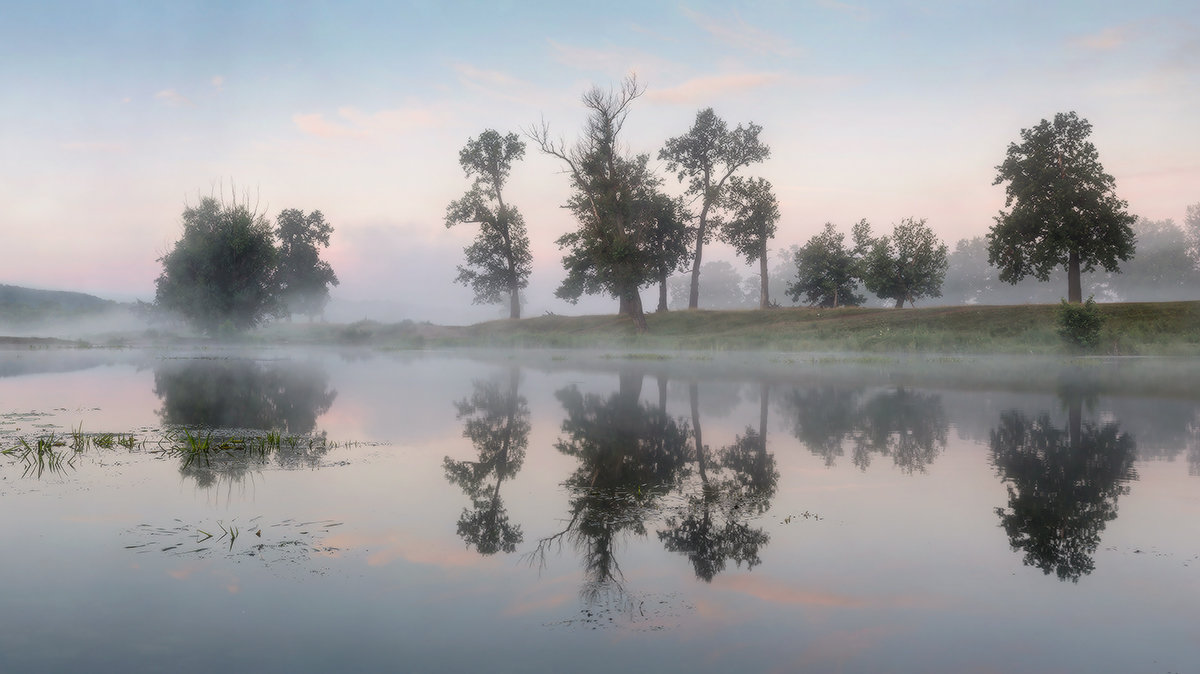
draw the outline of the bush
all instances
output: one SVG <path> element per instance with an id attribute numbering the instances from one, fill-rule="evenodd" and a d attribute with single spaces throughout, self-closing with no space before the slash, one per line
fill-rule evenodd
<path id="1" fill-rule="evenodd" d="M 1072 345 L 1087 349 L 1095 348 L 1099 344 L 1101 328 L 1104 322 L 1104 318 L 1091 295 L 1085 303 L 1081 304 L 1072 304 L 1062 299 L 1058 314 L 1058 320 L 1059 324 L 1058 333 L 1063 340 Z"/>

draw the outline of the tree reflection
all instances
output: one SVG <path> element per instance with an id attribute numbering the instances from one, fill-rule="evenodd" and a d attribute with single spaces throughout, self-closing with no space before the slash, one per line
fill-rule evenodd
<path id="1" fill-rule="evenodd" d="M 1129 490 L 1127 482 L 1134 478 L 1135 442 L 1129 434 L 1120 432 L 1118 422 L 1099 425 L 1082 421 L 1082 398 L 1071 395 L 1067 429 L 1061 429 L 1053 425 L 1048 414 L 1043 413 L 1032 419 L 1016 410 L 1002 412 L 998 427 L 990 433 L 992 460 L 1002 480 L 1007 483 L 1009 507 L 995 509 L 1014 551 L 1023 551 L 1025 564 L 1074 582 L 1094 569 L 1093 556 L 1107 522 L 1116 518 L 1118 497 Z"/>
<path id="2" fill-rule="evenodd" d="M 749 519 L 766 511 L 774 494 L 779 476 L 774 458 L 766 449 L 766 424 L 767 384 L 763 385 L 763 413 L 760 417 L 760 431 L 747 427 L 744 434 L 737 436 L 733 444 L 722 448 L 710 459 L 710 449 L 702 442 L 697 383 L 689 384 L 694 446 L 688 458 L 695 463 L 698 482 L 691 480 L 681 483 L 684 505 L 677 513 L 668 516 L 658 536 L 667 550 L 684 554 L 688 557 L 698 578 L 709 582 L 732 561 L 739 567 L 744 563 L 750 569 L 760 563 L 759 550 L 771 540 L 766 532 L 750 525 Z"/>
<path id="3" fill-rule="evenodd" d="M 472 508 L 463 510 L 457 525 L 458 535 L 481 554 L 490 555 L 500 551 L 511 553 L 524 540 L 520 526 L 511 523 L 500 495 L 501 484 L 520 470 L 526 451 L 530 429 L 530 413 L 526 399 L 519 395 L 520 371 L 514 367 L 510 372 L 506 388 L 496 381 L 476 381 L 472 397 L 456 403 L 459 419 L 464 420 L 463 436 L 469 439 L 478 453 L 477 461 L 456 461 L 447 456 L 443 463 L 447 480 L 459 486 L 471 500 Z"/>
<path id="4" fill-rule="evenodd" d="M 155 393 L 163 402 L 158 414 L 165 425 L 204 430 L 194 432 L 194 437 L 203 437 L 213 449 L 198 457 L 196 452 L 184 453 L 181 459 L 180 473 L 206 489 L 223 480 L 238 481 L 250 471 L 271 463 L 286 468 L 309 467 L 317 465 L 327 449 L 324 434 L 313 435 L 317 418 L 329 410 L 337 393 L 329 388 L 327 372 L 314 364 L 285 361 L 259 361 L 247 359 L 196 359 L 164 362 L 155 369 Z M 263 436 L 255 437 L 245 431 L 271 431 L 277 433 L 275 444 L 268 448 Z"/>
<path id="5" fill-rule="evenodd" d="M 852 462 L 865 471 L 875 454 L 892 457 L 894 464 L 906 472 L 924 472 L 946 445 L 949 425 L 940 395 L 913 391 L 902 387 L 877 393 L 864 401 L 862 390 L 823 386 L 810 389 L 792 389 L 785 398 L 784 404 L 794 416 L 795 435 L 813 453 L 824 458 L 826 466 L 833 466 L 849 441 L 853 449 Z"/>
<path id="6" fill-rule="evenodd" d="M 620 568 L 614 550 L 624 535 L 646 535 L 646 520 L 660 512 L 659 502 L 679 481 L 686 459 L 688 431 L 659 408 L 639 402 L 643 376 L 640 372 L 621 372 L 619 392 L 608 397 L 582 393 L 573 385 L 556 393 L 567 414 L 562 426 L 563 437 L 555 444 L 559 452 L 579 459 L 579 466 L 564 484 L 570 493 L 570 518 L 563 530 L 540 541 L 533 555 L 542 559 L 547 549 L 566 538 L 583 554 L 586 579 L 583 598 L 591 603 L 623 597 Z"/>
<path id="7" fill-rule="evenodd" d="M 317 417 L 329 410 L 337 392 L 328 388 L 328 374 L 315 364 L 289 361 L 260 361 L 245 359 L 196 359 L 183 361 L 167 361 L 155 368 L 155 394 L 164 402 L 159 414 L 165 424 L 222 429 L 275 429 L 290 434 L 309 434 L 315 429 Z"/>

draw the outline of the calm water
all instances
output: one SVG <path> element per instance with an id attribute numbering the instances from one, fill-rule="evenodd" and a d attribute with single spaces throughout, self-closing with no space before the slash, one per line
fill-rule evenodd
<path id="1" fill-rule="evenodd" d="M 69 464 L 38 467 L 16 452 L 0 458 L 0 671 L 299 671 L 1200 672 L 1200 389 L 1200 364 L 1190 361 L 851 360 L 790 355 L 672 355 L 668 359 L 571 353 L 467 354 L 207 350 L 195 353 L 0 350 L 0 450 L 55 435 Z M 264 454 L 237 448 L 192 461 L 166 450 L 186 430 L 225 442 L 278 430 L 286 440 Z M 91 435 L 132 434 L 139 444 L 68 452 L 72 428 Z"/>

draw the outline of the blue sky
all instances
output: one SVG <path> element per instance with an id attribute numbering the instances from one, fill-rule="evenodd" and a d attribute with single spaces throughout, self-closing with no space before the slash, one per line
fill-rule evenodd
<path id="1" fill-rule="evenodd" d="M 471 293 L 452 282 L 471 229 L 443 227 L 444 206 L 467 188 L 456 155 L 466 140 L 487 128 L 517 132 L 546 119 L 554 133 L 572 141 L 585 115 L 578 96 L 593 84 L 608 86 L 634 71 L 647 88 L 626 123 L 628 149 L 655 155 L 665 139 L 685 132 L 699 109 L 710 106 L 730 123 L 759 122 L 773 157 L 750 171 L 774 182 L 783 212 L 775 247 L 802 244 L 829 220 L 845 228 L 864 216 L 880 231 L 905 217 L 923 217 L 948 242 L 985 233 L 1004 198 L 994 170 L 1021 129 L 1070 109 L 1091 121 L 1101 160 L 1136 215 L 1182 221 L 1187 204 L 1200 202 L 1200 8 L 1195 2 L 840 2 L 610 2 L 602 5 L 554 2 L 0 2 L 0 224 L 5 252 L 0 282 L 151 299 L 159 258 L 178 237 L 183 204 L 216 190 L 248 191 L 271 217 L 283 208 L 321 209 L 336 229 L 328 256 L 342 280 L 335 300 L 388 302 L 394 316 L 460 323 L 495 317 L 499 308 L 470 306 Z M 575 225 L 563 209 L 568 183 L 555 163 L 532 149 L 514 171 L 507 199 L 522 209 L 533 240 L 535 270 L 528 296 L 530 313 L 611 310 L 611 300 L 574 308 L 551 297 L 563 273 L 554 239 Z M 719 244 L 705 258 L 737 260 Z"/>

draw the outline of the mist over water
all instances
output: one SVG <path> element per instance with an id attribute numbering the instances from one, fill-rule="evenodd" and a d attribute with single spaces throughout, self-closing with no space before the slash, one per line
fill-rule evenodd
<path id="1" fill-rule="evenodd" d="M 1021 360 L 687 353 L 660 356 L 548 351 L 446 353 L 210 347 L 166 353 L 140 349 L 0 350 L 0 449 L 57 435 L 71 462 L 32 473 L 19 452 L 0 456 L 0 503 L 12 514 L 0 526 L 9 546 L 6 609 L 0 616 L 0 665 L 18 672 L 54 661 L 67 668 L 135 661 L 199 672 L 231 657 L 269 672 L 368 668 L 610 671 L 653 663 L 658 671 L 762 671 L 804 663 L 817 669 L 959 671 L 987 664 L 1013 670 L 1182 671 L 1200 656 L 1194 637 L 1196 538 L 1190 530 L 1200 469 L 1200 401 L 1190 360 Z M 108 433 L 136 435 L 136 448 L 74 447 L 76 430 L 96 441 Z M 184 430 L 213 441 L 213 449 L 197 455 L 175 450 Z M 149 653 L 125 636 L 165 632 Z M 275 431 L 278 449 L 239 450 Z M 832 648 L 855 634 L 871 634 L 869 647 Z M 519 653 L 497 662 L 495 638 Z M 954 625 L 956 647 L 946 647 L 946 625 Z M 69 631 L 73 648 L 52 647 Z"/>

